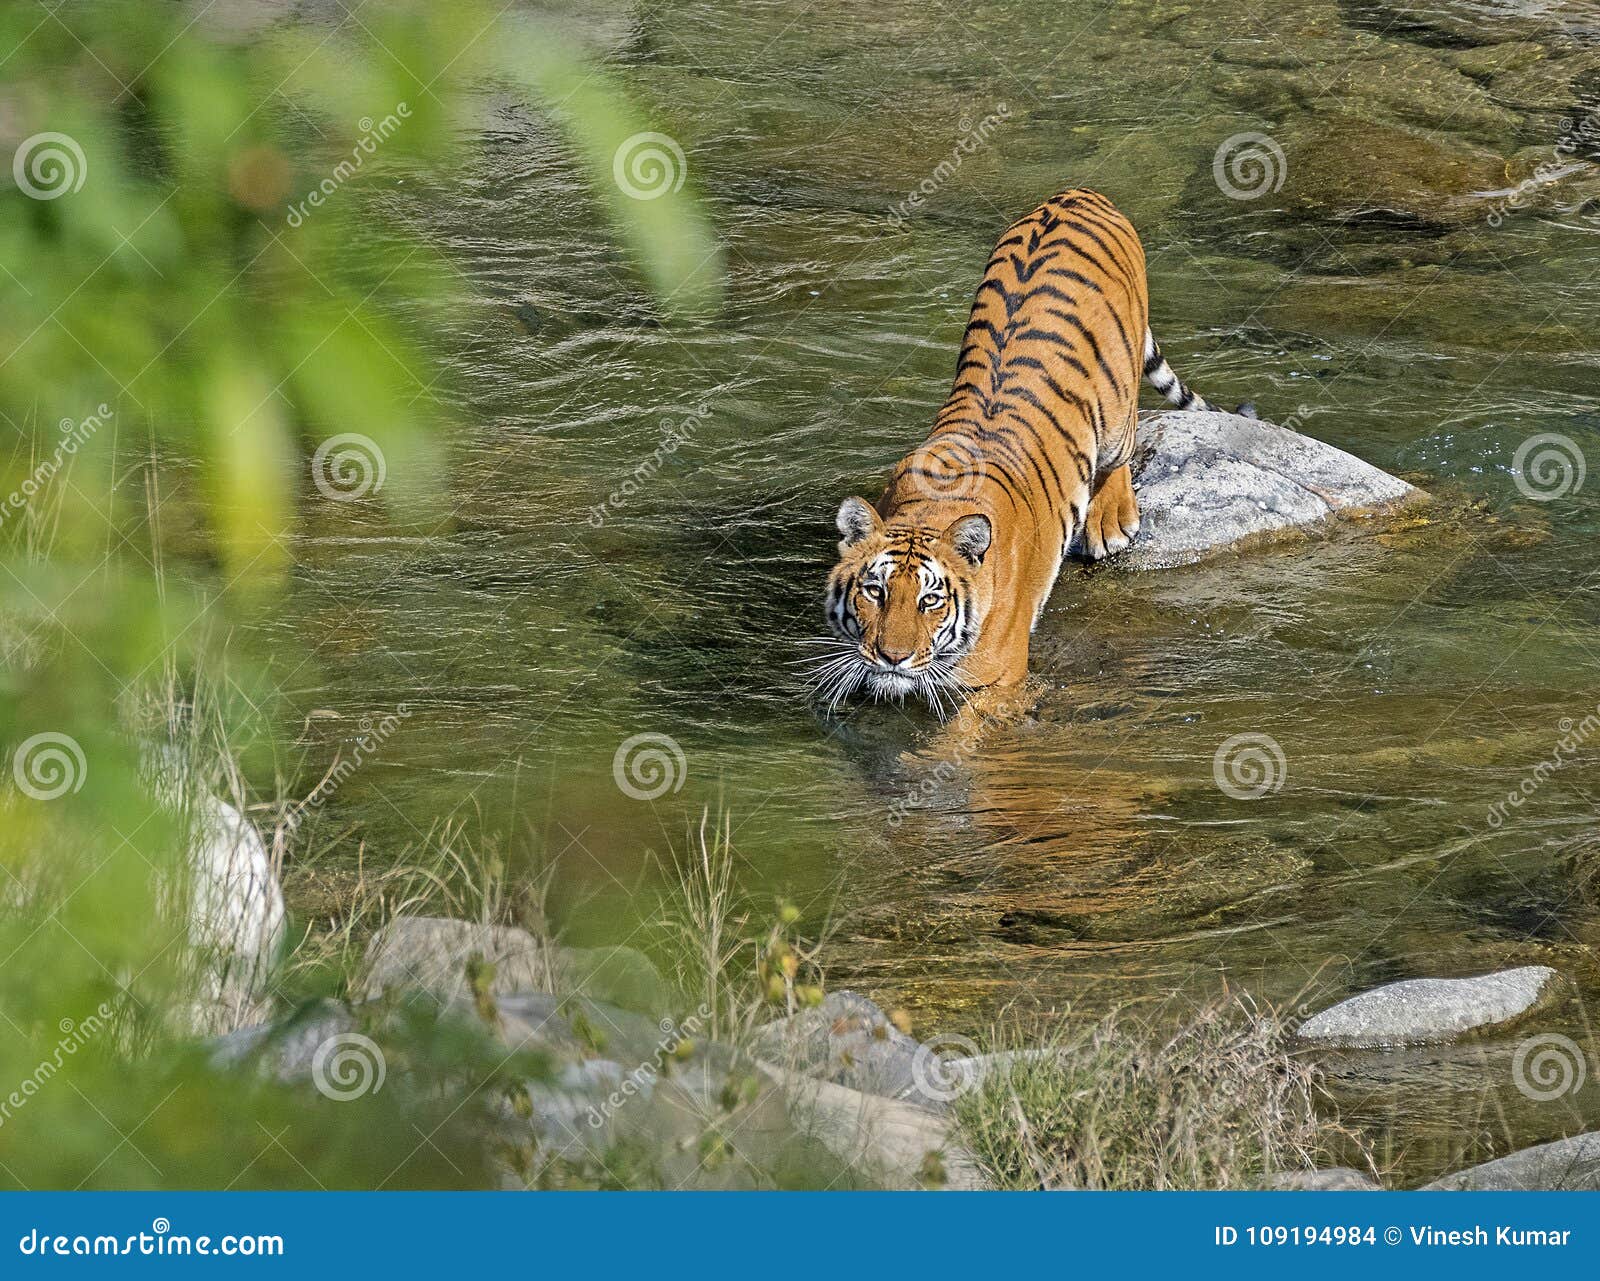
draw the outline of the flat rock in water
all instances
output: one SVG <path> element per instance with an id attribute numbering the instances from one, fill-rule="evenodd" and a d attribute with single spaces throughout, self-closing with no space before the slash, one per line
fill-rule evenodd
<path id="1" fill-rule="evenodd" d="M 1289 529 L 1318 523 L 1336 515 L 1370 512 L 1422 497 L 1421 491 L 1339 449 L 1275 424 L 1222 412 L 1162 411 L 1141 415 L 1133 471 L 1142 527 L 1132 546 L 1114 557 L 1111 563 L 1134 569 L 1160 569 L 1193 563 L 1215 553 Z"/>
<path id="2" fill-rule="evenodd" d="M 1530 966 L 1470 978 L 1452 979 L 1416 979 L 1393 983 L 1339 1003 L 1303 1023 L 1296 1033 L 1303 1042 L 1358 1048 L 1445 1042 L 1465 1033 L 1506 1024 L 1528 1013 L 1550 992 L 1559 975 L 1545 966 Z"/>
<path id="3" fill-rule="evenodd" d="M 1530 1148 L 1444 1177 L 1425 1186 L 1424 1191 L 1498 1190 L 1600 1190 L 1600 1133 L 1586 1133 Z"/>

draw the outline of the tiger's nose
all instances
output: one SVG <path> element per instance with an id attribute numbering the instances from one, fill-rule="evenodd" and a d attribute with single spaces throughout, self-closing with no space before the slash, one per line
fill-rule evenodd
<path id="1" fill-rule="evenodd" d="M 914 650 L 893 648 L 880 643 L 877 647 L 877 654 L 880 660 L 890 666 L 898 666 L 906 662 L 913 656 Z"/>

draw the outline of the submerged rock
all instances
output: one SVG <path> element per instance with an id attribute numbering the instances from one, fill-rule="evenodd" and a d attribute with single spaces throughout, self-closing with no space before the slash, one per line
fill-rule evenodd
<path id="1" fill-rule="evenodd" d="M 1483 195 L 1505 185 L 1505 161 L 1494 152 L 1431 133 L 1402 129 L 1347 116 L 1318 121 L 1312 129 L 1288 140 L 1288 180 L 1281 195 L 1289 209 L 1299 216 L 1344 224 L 1366 220 L 1397 228 L 1434 228 L 1481 220 L 1488 212 Z"/>
<path id="2" fill-rule="evenodd" d="M 1379 1191 L 1382 1187 L 1369 1176 L 1361 1171 L 1347 1167 L 1332 1168 L 1284 1173 L 1269 1178 L 1264 1185 L 1267 1190 L 1308 1191 Z"/>
<path id="3" fill-rule="evenodd" d="M 1415 979 L 1390 984 L 1344 1001 L 1314 1016 L 1299 1027 L 1298 1038 L 1309 1043 L 1357 1048 L 1411 1045 L 1447 1041 L 1463 1034 L 1507 1024 L 1524 1016 L 1550 994 L 1559 976 L 1547 966 L 1529 966 L 1475 977 L 1458 979 Z"/>
<path id="4" fill-rule="evenodd" d="M 1444 1177 L 1426 1185 L 1424 1191 L 1496 1190 L 1600 1190 L 1600 1133 L 1586 1133 L 1529 1148 Z"/>
<path id="5" fill-rule="evenodd" d="M 1127 568 L 1156 569 L 1192 563 L 1214 553 L 1288 529 L 1315 524 L 1335 515 L 1369 512 L 1422 496 L 1421 491 L 1341 450 L 1281 426 L 1226 413 L 1163 411 L 1141 416 L 1133 471 L 1142 527 L 1132 546 L 1110 562 Z"/>

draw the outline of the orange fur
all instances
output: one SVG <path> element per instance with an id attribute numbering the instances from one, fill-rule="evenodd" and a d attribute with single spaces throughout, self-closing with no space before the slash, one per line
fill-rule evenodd
<path id="1" fill-rule="evenodd" d="M 851 498 L 840 510 L 841 559 L 829 582 L 828 615 L 835 634 L 873 668 L 857 686 L 903 696 L 921 663 L 940 660 L 955 673 L 951 685 L 968 688 L 1019 682 L 1027 675 L 1030 635 L 1051 593 L 1067 550 L 1081 537 L 1084 551 L 1095 560 L 1128 545 L 1140 523 L 1127 463 L 1133 448 L 1141 374 L 1154 369 L 1169 397 L 1205 407 L 1172 376 L 1149 334 L 1144 253 L 1134 228 L 1106 197 L 1088 190 L 1070 190 L 1052 198 L 1008 228 L 998 242 L 978 288 L 950 393 L 925 442 L 898 464 L 876 505 Z M 959 607 L 968 613 L 965 647 L 939 643 L 941 626 L 948 639 Z M 926 589 L 932 578 L 946 579 L 945 608 Z M 965 552 L 956 546 L 958 528 L 967 531 Z"/>

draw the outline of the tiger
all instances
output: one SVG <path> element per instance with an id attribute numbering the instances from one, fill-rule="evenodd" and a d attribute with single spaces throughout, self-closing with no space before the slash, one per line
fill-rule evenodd
<path id="1" fill-rule="evenodd" d="M 1140 374 L 1172 404 L 1188 411 L 1212 409 L 1174 374 L 1150 331 L 1144 250 L 1132 224 L 1104 194 L 1069 188 L 1007 227 L 986 264 L 960 348 L 953 385 L 925 441 L 896 465 L 878 502 L 847 496 L 837 510 L 838 560 L 826 580 L 825 613 L 829 631 L 813 664 L 812 687 L 832 708 L 859 691 L 879 700 L 918 696 L 941 714 L 976 689 L 1017 685 L 1027 677 L 1030 639 L 1073 544 L 1096 562 L 1129 546 L 1141 524 L 1128 463 L 1134 447 Z"/>

